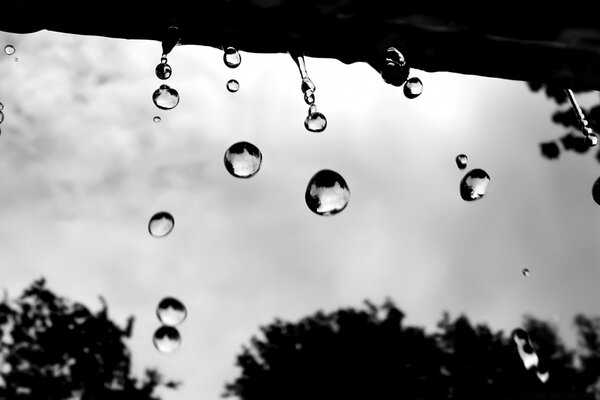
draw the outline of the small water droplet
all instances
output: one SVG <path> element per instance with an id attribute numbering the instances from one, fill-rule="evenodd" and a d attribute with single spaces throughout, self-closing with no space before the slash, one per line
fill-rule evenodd
<path id="1" fill-rule="evenodd" d="M 525 267 L 522 271 L 523 276 L 528 277 L 530 274 L 530 270 L 526 268 Z"/>
<path id="2" fill-rule="evenodd" d="M 187 310 L 184 304 L 180 301 L 172 297 L 164 297 L 159 303 L 156 310 L 157 317 L 162 324 L 168 326 L 173 326 L 177 325 L 181 323 L 186 319 L 187 315 Z"/>
<path id="3" fill-rule="evenodd" d="M 224 60 L 225 65 L 230 68 L 236 68 L 240 65 L 241 61 L 241 56 L 239 52 L 233 47 L 227 47 L 225 50 L 223 58 Z"/>
<path id="4" fill-rule="evenodd" d="M 592 132 L 593 133 L 588 133 L 585 137 L 585 142 L 587 146 L 592 147 L 597 145 L 599 140 L 597 135 L 596 134 Z"/>
<path id="5" fill-rule="evenodd" d="M 0 111 L 0 122 L 1 124 L 4 120 L 4 115 L 2 111 Z"/>
<path id="6" fill-rule="evenodd" d="M 321 113 L 319 112 L 309 113 L 304 122 L 305 127 L 308 131 L 313 132 L 321 132 L 325 130 L 327 126 L 327 122 L 326 117 Z"/>
<path id="7" fill-rule="evenodd" d="M 155 332 L 153 336 L 153 342 L 155 347 L 159 352 L 164 353 L 172 353 L 180 347 L 181 343 L 181 336 L 179 332 L 175 327 L 169 326 L 160 326 Z"/>
<path id="8" fill-rule="evenodd" d="M 423 89 L 423 85 L 420 79 L 416 77 L 412 77 L 405 82 L 403 89 L 404 94 L 406 98 L 411 99 L 417 98 L 422 93 Z"/>
<path id="9" fill-rule="evenodd" d="M 309 116 L 317 112 L 317 108 L 316 104 L 311 104 L 308 110 L 308 114 Z"/>
<path id="10" fill-rule="evenodd" d="M 162 64 L 166 64 L 168 61 L 166 54 L 163 54 L 161 57 L 160 63 Z"/>
<path id="11" fill-rule="evenodd" d="M 304 95 L 304 100 L 306 104 L 311 105 L 315 103 L 315 97 L 312 91 L 310 90 L 308 90 Z"/>
<path id="12" fill-rule="evenodd" d="M 334 171 L 325 169 L 318 172 L 309 180 L 305 194 L 305 202 L 310 210 L 319 215 L 327 216 L 337 214 L 345 209 L 350 199 L 350 191 L 346 182 L 342 176 Z"/>
<path id="13" fill-rule="evenodd" d="M 239 89 L 239 83 L 238 81 L 234 79 L 230 79 L 227 83 L 226 86 L 228 91 L 232 93 L 234 93 L 238 91 Z"/>
<path id="14" fill-rule="evenodd" d="M 180 99 L 178 92 L 167 85 L 162 85 L 153 93 L 152 98 L 154 103 L 157 107 L 161 109 L 168 110 L 175 108 L 178 104 Z"/>
<path id="15" fill-rule="evenodd" d="M 161 122 L 161 117 L 159 116 L 154 116 L 153 118 L 153 122 L 157 123 Z"/>
<path id="16" fill-rule="evenodd" d="M 255 175 L 260 169 L 262 161 L 262 155 L 259 149 L 251 143 L 242 141 L 234 144 L 229 147 L 225 153 L 224 158 L 224 163 L 227 170 L 232 176 L 240 178 L 249 178 Z"/>
<path id="17" fill-rule="evenodd" d="M 153 215 L 150 220 L 148 226 L 148 230 L 151 235 L 155 237 L 164 237 L 169 234 L 172 230 L 174 226 L 174 220 L 173 216 L 169 212 L 162 211 Z"/>
<path id="18" fill-rule="evenodd" d="M 489 175 L 483 169 L 473 169 L 466 174 L 462 179 L 460 183 L 460 195 L 463 200 L 467 201 L 471 201 L 479 199 L 485 195 L 490 179 Z"/>
<path id="19" fill-rule="evenodd" d="M 14 62 L 18 62 L 19 60 L 16 56 L 14 59 Z"/>
<path id="20" fill-rule="evenodd" d="M 6 45 L 4 48 L 4 50 L 7 55 L 11 55 L 15 53 L 15 49 L 14 46 L 10 45 Z"/>
<path id="21" fill-rule="evenodd" d="M 462 170 L 466 168 L 467 166 L 468 161 L 468 157 L 464 154 L 461 154 L 457 155 L 455 160 L 458 168 Z"/>
<path id="22" fill-rule="evenodd" d="M 155 71 L 155 73 L 158 78 L 162 80 L 165 80 L 169 78 L 172 74 L 172 68 L 166 63 L 160 63 L 156 66 Z"/>
<path id="23" fill-rule="evenodd" d="M 386 61 L 390 61 L 401 65 L 405 65 L 406 63 L 405 59 L 403 55 L 399 50 L 394 47 L 389 47 L 386 51 L 385 55 L 386 59 Z"/>

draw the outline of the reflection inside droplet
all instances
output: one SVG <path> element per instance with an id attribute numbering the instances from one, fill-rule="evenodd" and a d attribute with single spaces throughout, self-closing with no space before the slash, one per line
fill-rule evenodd
<path id="1" fill-rule="evenodd" d="M 155 332 L 153 336 L 153 342 L 155 347 L 159 352 L 164 353 L 172 353 L 180 347 L 181 343 L 181 337 L 179 331 L 175 327 L 169 326 L 160 326 Z"/>
<path id="2" fill-rule="evenodd" d="M 225 50 L 223 58 L 224 60 L 225 65 L 230 68 L 235 68 L 239 66 L 241 62 L 241 56 L 239 52 L 233 47 L 227 47 Z"/>
<path id="3" fill-rule="evenodd" d="M 11 55 L 15 53 L 15 49 L 14 46 L 10 45 L 6 45 L 4 48 L 4 52 L 8 55 Z"/>
<path id="4" fill-rule="evenodd" d="M 158 78 L 162 80 L 165 80 L 169 78 L 172 74 L 172 69 L 169 64 L 160 62 L 162 63 L 157 64 L 156 68 L 155 69 L 155 73 Z"/>
<path id="5" fill-rule="evenodd" d="M 467 201 L 471 201 L 479 199 L 485 195 L 490 179 L 489 175 L 483 169 L 473 169 L 466 174 L 462 179 L 460 183 L 460 195 L 463 200 Z"/>
<path id="6" fill-rule="evenodd" d="M 255 175 L 260 169 L 262 161 L 262 155 L 259 149 L 251 143 L 242 141 L 234 144 L 227 149 L 224 156 L 224 163 L 227 170 L 232 176 L 240 178 L 249 178 Z"/>
<path id="7" fill-rule="evenodd" d="M 325 169 L 318 172 L 309 180 L 305 194 L 305 202 L 310 210 L 319 215 L 327 216 L 336 214 L 345 209 L 349 201 L 350 196 L 350 192 L 347 184 L 343 177 L 335 171 Z"/>
<path id="8" fill-rule="evenodd" d="M 148 226 L 148 230 L 151 235 L 155 237 L 163 237 L 169 234 L 172 230 L 174 226 L 174 220 L 173 216 L 169 212 L 162 211 L 153 215 L 150 220 Z"/>
<path id="9" fill-rule="evenodd" d="M 309 113 L 304 122 L 305 127 L 308 131 L 313 132 L 321 132 L 325 130 L 327 126 L 327 122 L 326 117 L 321 113 L 319 112 Z"/>
<path id="10" fill-rule="evenodd" d="M 154 103 L 157 107 L 161 109 L 168 110 L 175 108 L 178 104 L 180 99 L 177 91 L 171 88 L 167 85 L 162 84 L 153 94 L 152 98 Z"/>
<path id="11" fill-rule="evenodd" d="M 227 83 L 226 86 L 228 91 L 234 93 L 238 91 L 239 89 L 239 83 L 238 81 L 234 79 L 230 79 Z"/>
<path id="12" fill-rule="evenodd" d="M 184 304 L 178 300 L 172 297 L 166 297 L 161 300 L 157 306 L 156 313 L 159 320 L 163 325 L 170 326 L 174 326 L 179 324 L 183 322 L 187 316 L 187 310 Z"/>
<path id="13" fill-rule="evenodd" d="M 461 169 L 461 170 L 466 168 L 467 167 L 468 159 L 466 155 L 464 154 L 459 154 L 458 156 L 457 154 L 455 161 L 458 168 Z"/>
<path id="14" fill-rule="evenodd" d="M 423 89 L 423 85 L 420 79 L 416 77 L 414 77 L 407 80 L 404 85 L 403 90 L 405 96 L 409 99 L 413 99 L 417 97 L 422 93 Z"/>

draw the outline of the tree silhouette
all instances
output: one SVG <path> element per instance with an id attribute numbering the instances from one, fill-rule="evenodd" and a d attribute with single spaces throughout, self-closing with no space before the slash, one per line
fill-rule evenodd
<path id="1" fill-rule="evenodd" d="M 177 388 L 178 382 L 164 382 L 158 370 L 146 369 L 144 379 L 139 379 L 131 376 L 131 354 L 123 340 L 131 336 L 134 319 L 130 317 L 125 328 L 120 328 L 108 318 L 108 307 L 101 297 L 102 309 L 96 313 L 92 312 L 83 305 L 55 295 L 46 287 L 44 278 L 33 282 L 15 301 L 10 301 L 6 295 L 0 306 L 0 399 L 45 400 L 64 400 L 68 399 L 97 400 L 113 399 L 118 400 L 159 400 L 152 392 L 163 383 L 168 387 Z"/>
<path id="2" fill-rule="evenodd" d="M 464 399 L 509 400 L 559 398 L 564 399 L 594 399 L 596 379 L 600 373 L 600 320 L 577 316 L 575 323 L 581 338 L 578 351 L 567 349 L 551 324 L 526 315 L 520 329 L 531 339 L 530 354 L 536 354 L 536 365 L 526 368 L 515 343 L 514 332 L 507 336 L 503 331 L 494 332 L 485 324 L 473 325 L 465 315 L 453 319 L 445 312 L 435 333 L 427 333 L 423 328 L 404 325 L 404 313 L 388 300 L 378 307 L 367 301 L 362 309 L 341 309 L 327 314 L 321 311 L 293 323 L 277 319 L 271 324 L 260 328 L 262 338 L 254 336 L 236 359 L 242 373 L 233 381 L 226 384 L 223 396 L 248 400 L 303 399 L 392 398 L 417 400 Z M 575 368 L 575 357 L 581 357 L 581 367 Z"/>

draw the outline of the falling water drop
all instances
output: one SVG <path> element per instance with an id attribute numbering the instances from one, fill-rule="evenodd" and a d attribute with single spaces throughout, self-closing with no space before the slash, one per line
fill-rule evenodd
<path id="1" fill-rule="evenodd" d="M 518 328 L 513 331 L 512 336 L 513 340 L 517 346 L 518 353 L 521 358 L 525 368 L 528 370 L 532 368 L 537 368 L 539 362 L 539 358 L 535 352 L 529 336 L 527 332 L 520 328 Z"/>
<path id="2" fill-rule="evenodd" d="M 161 122 L 161 117 L 159 116 L 154 116 L 153 118 L 153 122 L 157 123 Z"/>
<path id="3" fill-rule="evenodd" d="M 172 69 L 169 64 L 160 62 L 155 69 L 155 73 L 158 78 L 162 80 L 164 80 L 169 79 L 172 74 Z"/>
<path id="4" fill-rule="evenodd" d="M 166 55 L 170 53 L 174 47 L 178 44 L 181 38 L 181 35 L 178 27 L 172 25 L 167 28 L 164 35 L 162 42 L 163 57 L 166 59 Z"/>
<path id="5" fill-rule="evenodd" d="M 464 154 L 461 154 L 457 155 L 455 160 L 458 168 L 462 170 L 466 168 L 467 166 L 468 161 L 468 157 Z"/>
<path id="6" fill-rule="evenodd" d="M 350 198 L 350 191 L 346 182 L 342 176 L 334 171 L 325 169 L 318 172 L 309 180 L 305 194 L 305 202 L 310 210 L 319 215 L 327 216 L 337 214 L 346 208 Z"/>
<path id="7" fill-rule="evenodd" d="M 322 132 L 326 129 L 327 125 L 327 121 L 325 116 L 321 113 L 315 111 L 314 113 L 310 113 L 306 118 L 304 122 L 305 127 L 308 131 L 313 132 Z"/>
<path id="8" fill-rule="evenodd" d="M 230 79 L 227 83 L 226 86 L 228 91 L 232 93 L 234 93 L 238 91 L 239 89 L 239 83 L 238 81 L 234 79 Z"/>
<path id="9" fill-rule="evenodd" d="M 592 132 L 585 135 L 585 142 L 588 147 L 593 147 L 597 145 L 599 140 L 597 134 L 596 134 Z"/>
<path id="10" fill-rule="evenodd" d="M 240 65 L 241 61 L 241 56 L 239 52 L 233 47 L 227 47 L 225 50 L 223 58 L 225 65 L 230 68 L 236 68 Z"/>
<path id="11" fill-rule="evenodd" d="M 411 99 L 418 98 L 416 97 L 420 96 L 423 90 L 423 85 L 420 79 L 416 77 L 412 77 L 405 82 L 403 89 L 404 94 L 406 98 Z"/>
<path id="12" fill-rule="evenodd" d="M 407 81 L 410 70 L 401 52 L 393 47 L 389 47 L 386 51 L 384 63 L 381 70 L 381 76 L 385 82 L 394 86 L 402 86 Z"/>
<path id="13" fill-rule="evenodd" d="M 15 53 L 15 49 L 14 46 L 10 45 L 6 45 L 4 48 L 4 50 L 7 55 L 11 55 Z"/>
<path id="14" fill-rule="evenodd" d="M 175 108 L 178 104 L 180 99 L 178 92 L 167 85 L 162 84 L 153 94 L 152 97 L 154 103 L 157 107 L 161 109 L 168 110 Z"/>
<path id="15" fill-rule="evenodd" d="M 522 271 L 523 276 L 528 277 L 530 274 L 530 270 L 528 268 L 524 268 Z"/>
<path id="16" fill-rule="evenodd" d="M 249 178 L 255 175 L 260 169 L 262 161 L 262 154 L 256 146 L 248 142 L 243 141 L 234 144 L 229 147 L 225 153 L 224 158 L 224 163 L 227 170 L 232 176 L 240 178 Z"/>
<path id="17" fill-rule="evenodd" d="M 151 235 L 155 237 L 164 237 L 169 234 L 172 230 L 174 226 L 174 220 L 173 216 L 169 212 L 162 211 L 153 215 L 150 220 L 148 226 L 148 230 Z"/>
<path id="18" fill-rule="evenodd" d="M 172 353 L 180 347 L 181 343 L 181 337 L 179 331 L 175 327 L 169 326 L 160 326 L 155 332 L 153 336 L 153 342 L 155 347 L 159 352 L 164 353 Z"/>
<path id="19" fill-rule="evenodd" d="M 159 320 L 163 325 L 169 326 L 173 326 L 177 325 L 181 323 L 186 319 L 187 315 L 187 310 L 184 304 L 180 301 L 172 297 L 166 297 L 161 300 L 157 306 L 156 313 Z"/>
<path id="20" fill-rule="evenodd" d="M 490 179 L 489 175 L 483 169 L 473 169 L 464 176 L 460 183 L 460 195 L 463 200 L 467 201 L 471 201 L 479 199 L 485 195 Z"/>

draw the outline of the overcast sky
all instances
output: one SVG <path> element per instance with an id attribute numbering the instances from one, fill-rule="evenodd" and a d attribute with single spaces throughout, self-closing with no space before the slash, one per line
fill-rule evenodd
<path id="1" fill-rule="evenodd" d="M 153 75 L 162 51 L 159 42 L 120 40 L 42 32 L 28 35 L 0 34 L 0 45 L 14 44 L 15 55 L 0 54 L 0 100 L 4 105 L 0 139 L 0 283 L 14 297 L 36 278 L 45 276 L 52 291 L 98 310 L 100 294 L 106 298 L 112 318 L 122 324 L 131 313 L 137 317 L 131 344 L 136 372 L 155 365 L 168 377 L 185 381 L 180 390 L 164 392 L 164 400 L 215 399 L 223 392 L 224 383 L 236 378 L 235 357 L 245 342 L 276 317 L 293 321 L 316 311 L 361 305 L 366 298 L 379 304 L 389 295 L 407 315 L 406 322 L 433 330 L 444 309 L 510 332 L 528 312 L 557 323 L 563 336 L 572 335 L 571 320 L 576 311 L 598 315 L 600 209 L 591 198 L 591 188 L 600 170 L 594 156 L 563 153 L 558 161 L 541 158 L 538 143 L 559 137 L 565 132 L 549 119 L 556 106 L 539 93 L 531 93 L 524 83 L 453 74 L 412 71 L 424 84 L 423 96 L 410 101 L 365 64 L 346 65 L 331 59 L 307 59 L 308 74 L 316 85 L 316 104 L 329 122 L 324 133 L 308 133 L 302 124 L 306 115 L 298 71 L 290 56 L 242 53 L 242 63 L 235 71 L 223 65 L 221 49 L 178 45 L 168 57 L 174 73 L 166 83 L 180 92 L 181 100 L 175 110 L 156 109 L 150 95 L 163 83 Z M 305 206 L 304 193 L 310 176 L 325 167 L 343 175 L 352 194 L 344 212 L 327 218 L 315 215 Z M 154 309 L 163 296 L 174 296 L 186 303 L 189 318 L 179 327 L 184 341 L 177 353 L 162 355 L 153 348 L 151 338 L 159 324 Z M 262 170 L 251 179 L 235 179 L 223 166 L 223 154 L 230 145 L 241 140 L 255 144 L 263 154 Z M 457 187 L 466 170 L 481 167 L 492 177 L 485 198 L 474 202 L 461 201 Z M 158 240 L 147 233 L 148 218 L 162 209 L 173 213 L 176 226 L 170 235 Z M 469 155 L 468 169 L 460 172 L 453 160 L 459 152 Z M 232 95 L 224 86 L 231 77 L 240 81 L 240 90 Z M 524 267 L 532 272 L 526 279 L 521 273 Z"/>

